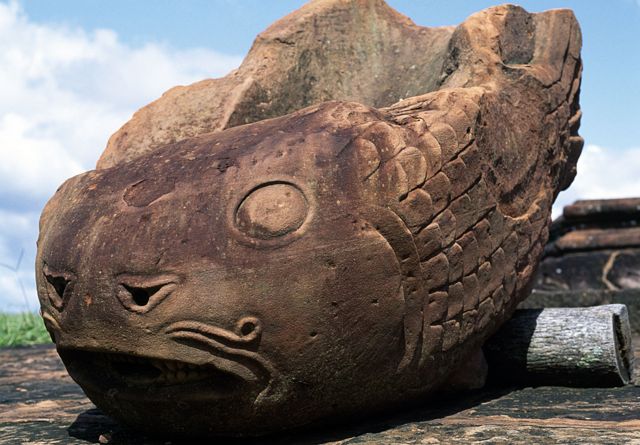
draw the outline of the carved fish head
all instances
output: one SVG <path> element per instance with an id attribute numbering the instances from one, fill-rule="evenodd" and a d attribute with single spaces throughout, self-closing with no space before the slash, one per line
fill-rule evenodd
<path id="1" fill-rule="evenodd" d="M 354 397 L 366 397 L 368 383 L 394 375 L 404 352 L 402 275 L 396 254 L 382 235 L 357 212 L 368 204 L 351 157 L 344 161 L 340 154 L 352 145 L 356 127 L 377 119 L 377 114 L 357 104 L 331 103 L 284 117 L 168 146 L 149 155 L 113 168 L 88 172 L 64 183 L 43 213 L 37 263 L 38 290 L 45 322 L 70 373 L 100 407 L 125 422 L 153 427 L 160 421 L 196 428 L 214 416 L 232 431 L 250 415 L 253 419 L 302 397 L 331 408 L 332 394 L 349 392 Z M 167 418 L 149 418 L 145 413 L 161 406 Z"/>
<path id="2" fill-rule="evenodd" d="M 333 88 L 307 72 L 309 52 L 282 39 L 278 24 L 276 40 L 261 39 L 268 53 L 251 52 L 247 63 L 228 77 L 230 83 L 210 83 L 212 89 L 235 85 L 211 103 L 236 105 L 199 114 L 203 96 L 175 91 L 136 118 L 135 137 L 128 138 L 129 124 L 115 137 L 117 147 L 106 151 L 98 169 L 68 180 L 43 211 L 36 269 L 43 318 L 70 373 L 98 406 L 122 422 L 152 431 L 199 434 L 258 434 L 394 405 L 425 397 L 455 371 L 512 312 L 524 296 L 546 241 L 552 201 L 572 181 L 583 141 L 579 135 L 580 31 L 569 10 L 533 15 L 513 5 L 478 13 L 458 27 L 425 32 L 404 19 L 398 21 L 402 43 L 389 45 L 391 75 L 382 75 L 377 62 L 371 70 L 343 69 L 320 58 L 331 79 L 341 72 L 334 95 L 388 107 L 376 109 L 349 102 L 330 102 L 303 109 L 315 84 L 323 101 Z M 281 92 L 261 88 L 259 72 L 241 72 L 288 58 L 297 53 L 301 61 L 275 75 Z M 315 5 L 293 22 L 319 43 Z M 345 93 L 342 86 L 361 86 L 364 80 L 380 100 Z M 429 40 L 434 53 L 415 50 L 408 30 Z M 244 122 L 254 123 L 192 138 L 184 137 L 203 125 L 217 130 Z M 406 69 L 394 55 L 401 49 L 423 61 Z M 197 97 L 180 118 L 171 113 L 187 97 Z M 361 9 L 350 2 L 313 2 L 329 6 L 340 3 L 359 17 Z M 368 23 L 366 27 L 339 25 L 342 41 L 342 29 L 388 29 Z M 346 53 L 350 58 L 362 53 L 358 38 Z M 301 110 L 276 119 L 254 121 L 294 110 Z M 151 141 L 182 140 L 157 148 Z M 271 50 L 284 44 L 286 57 Z M 160 110 L 158 120 L 146 113 Z"/>

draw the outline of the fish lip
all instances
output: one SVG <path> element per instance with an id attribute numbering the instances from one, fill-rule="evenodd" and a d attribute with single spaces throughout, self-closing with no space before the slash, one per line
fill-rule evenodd
<path id="1" fill-rule="evenodd" d="M 234 332 L 211 324 L 194 321 L 179 321 L 168 325 L 164 330 L 164 334 L 177 343 L 209 353 L 215 360 L 215 365 L 225 371 L 233 374 L 247 381 L 260 382 L 267 387 L 278 373 L 271 363 L 257 351 L 262 336 L 262 324 L 258 318 L 251 316 L 247 316 L 239 319 L 236 324 Z"/>
<path id="2" fill-rule="evenodd" d="M 222 343 L 238 349 L 245 349 L 255 342 L 259 341 L 262 331 L 261 323 L 258 318 L 249 316 L 247 317 L 242 317 L 236 324 L 235 332 L 231 331 L 208 324 L 194 321 L 180 321 L 172 323 L 163 330 L 167 335 L 172 336 L 180 335 L 182 333 L 196 333 L 201 334 L 220 343 Z M 251 326 L 250 331 L 245 331 L 246 326 Z"/>
<path id="3" fill-rule="evenodd" d="M 126 398 L 133 397 L 150 398 L 155 392 L 158 396 L 169 395 L 178 395 L 182 398 L 223 397 L 231 396 L 241 392 L 258 392 L 262 389 L 258 382 L 246 380 L 237 374 L 229 372 L 216 365 L 214 361 L 200 364 L 173 359 L 169 359 L 147 356 L 92 349 L 65 348 L 57 350 L 73 379 L 84 388 L 94 392 L 103 393 L 116 390 L 119 395 Z"/>
<path id="4" fill-rule="evenodd" d="M 177 330 L 170 333 L 170 338 L 177 343 L 196 349 L 210 353 L 212 357 L 211 363 L 220 370 L 234 375 L 243 380 L 250 383 L 261 383 L 266 387 L 271 380 L 273 373 L 273 368 L 257 353 L 247 349 L 231 347 L 223 344 L 219 344 L 204 335 L 200 333 L 187 330 Z"/>

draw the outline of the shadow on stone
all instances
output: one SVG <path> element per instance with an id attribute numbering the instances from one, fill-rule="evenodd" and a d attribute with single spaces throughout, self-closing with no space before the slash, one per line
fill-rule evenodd
<path id="1" fill-rule="evenodd" d="M 483 349 L 489 368 L 487 384 L 494 386 L 503 385 L 505 381 L 510 382 L 516 381 L 522 376 L 527 374 L 527 356 L 531 342 L 536 329 L 538 316 L 542 313 L 542 309 L 530 309 L 522 313 L 518 323 L 512 323 L 505 326 L 486 342 Z M 505 330 L 509 330 L 511 335 L 507 336 L 504 335 Z"/>
<path id="2" fill-rule="evenodd" d="M 486 389 L 457 394 L 441 394 L 431 399 L 430 403 L 422 405 L 417 403 L 394 410 L 388 410 L 371 415 L 348 418 L 339 423 L 328 423 L 319 426 L 256 438 L 233 438 L 229 437 L 205 438 L 174 437 L 168 436 L 154 437 L 123 427 L 97 409 L 88 410 L 80 414 L 68 429 L 69 436 L 91 443 L 107 443 L 117 445 L 182 445 L 203 443 L 211 444 L 250 445 L 280 445 L 293 443 L 303 445 L 317 445 L 338 442 L 364 435 L 371 436 L 411 424 L 427 422 L 457 414 L 476 407 L 484 403 L 499 399 L 514 389 L 496 386 L 486 391 Z"/>

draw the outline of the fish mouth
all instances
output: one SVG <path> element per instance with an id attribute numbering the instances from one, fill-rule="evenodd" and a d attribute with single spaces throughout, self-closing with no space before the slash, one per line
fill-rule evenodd
<path id="1" fill-rule="evenodd" d="M 72 349 L 63 349 L 58 351 L 70 374 L 81 386 L 100 391 L 115 388 L 122 394 L 148 393 L 150 388 L 159 393 L 165 392 L 169 393 L 176 392 L 186 395 L 190 393 L 196 397 L 205 387 L 207 394 L 227 395 L 240 391 L 247 391 L 250 381 L 237 373 L 222 369 L 214 364 L 198 364 L 177 360 L 170 360 L 130 354 Z"/>
<path id="2" fill-rule="evenodd" d="M 238 323 L 236 331 L 231 331 L 199 322 L 179 322 L 169 325 L 163 332 L 177 347 L 176 351 L 188 349 L 182 361 L 180 356 L 167 358 L 135 353 L 128 353 L 73 346 L 58 347 L 58 352 L 72 378 L 86 391 L 97 394 L 110 392 L 129 399 L 162 400 L 167 397 L 194 400 L 234 397 L 251 398 L 257 402 L 268 399 L 272 394 L 274 385 L 280 382 L 278 370 L 257 351 L 260 339 L 261 327 L 260 321 L 253 317 L 243 317 Z M 195 361 L 188 361 L 187 356 Z"/>
<path id="3" fill-rule="evenodd" d="M 256 317 L 242 317 L 237 323 L 235 332 L 230 331 L 207 324 L 195 322 L 179 322 L 171 324 L 164 331 L 172 341 L 185 346 L 205 352 L 216 358 L 216 365 L 222 370 L 234 374 L 247 381 L 263 383 L 266 387 L 278 374 L 273 365 L 257 351 L 261 335 L 261 323 Z"/>

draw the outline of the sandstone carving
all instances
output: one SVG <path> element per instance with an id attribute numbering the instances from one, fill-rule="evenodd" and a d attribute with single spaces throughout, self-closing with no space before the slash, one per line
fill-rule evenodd
<path id="1" fill-rule="evenodd" d="M 258 38 L 242 67 L 227 77 L 173 90 L 140 112 L 113 137 L 96 170 L 68 179 L 47 205 L 42 215 L 36 275 L 43 317 L 70 374 L 100 408 L 123 423 L 155 432 L 231 435 L 254 435 L 348 416 L 427 397 L 467 361 L 510 314 L 525 295 L 547 238 L 551 205 L 558 192 L 570 184 L 583 140 L 579 137 L 580 31 L 572 12 L 563 9 L 533 15 L 516 6 L 500 6 L 477 13 L 455 28 L 421 29 L 379 1 L 316 1 L 276 23 Z"/>

